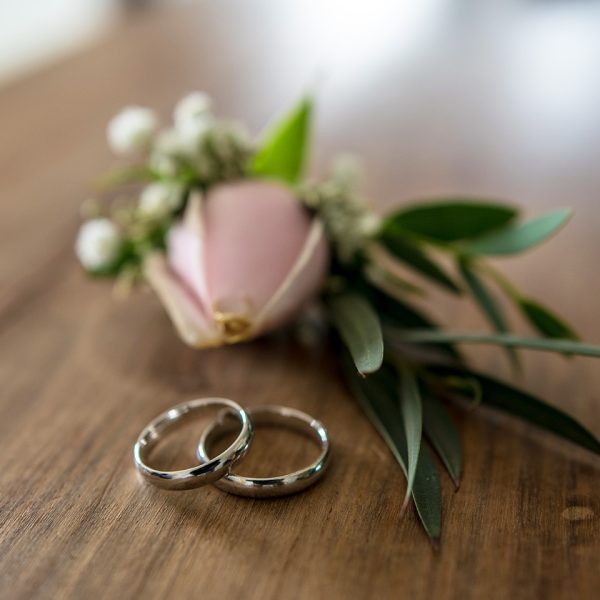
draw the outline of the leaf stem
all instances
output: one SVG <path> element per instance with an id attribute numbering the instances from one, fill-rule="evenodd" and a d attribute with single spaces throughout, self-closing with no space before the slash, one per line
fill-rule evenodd
<path id="1" fill-rule="evenodd" d="M 600 346 L 596 345 L 585 344 L 571 340 L 540 338 L 528 338 L 505 333 L 497 333 L 457 331 L 445 331 L 430 329 L 394 329 L 388 327 L 388 331 L 393 331 L 392 339 L 396 341 L 431 344 L 440 343 L 457 343 L 492 344 L 510 347 L 517 347 L 549 352 L 554 352 L 594 357 L 600 357 Z"/>
<path id="2" fill-rule="evenodd" d="M 494 267 L 487 263 L 476 262 L 476 269 L 486 274 L 492 278 L 495 282 L 513 301 L 518 303 L 522 297 L 521 293 L 516 288 L 508 279 L 507 277 Z"/>

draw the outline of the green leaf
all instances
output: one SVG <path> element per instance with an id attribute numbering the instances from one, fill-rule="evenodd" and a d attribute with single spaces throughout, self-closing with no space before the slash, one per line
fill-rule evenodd
<path id="1" fill-rule="evenodd" d="M 379 369 L 383 361 L 384 346 L 380 322 L 377 314 L 366 299 L 361 295 L 354 293 L 344 293 L 330 297 L 328 301 L 332 321 L 344 342 L 350 351 L 357 369 L 362 374 L 373 373 Z"/>
<path id="2" fill-rule="evenodd" d="M 408 464 L 407 467 L 407 487 L 405 501 L 406 506 L 412 492 L 420 450 L 422 434 L 422 417 L 421 398 L 418 383 L 412 370 L 405 366 L 401 366 L 400 391 L 400 403 L 404 424 L 407 447 Z"/>
<path id="3" fill-rule="evenodd" d="M 563 320 L 536 301 L 528 298 L 519 298 L 518 304 L 532 325 L 543 335 L 550 338 L 555 338 L 575 340 L 579 339 L 574 330 Z"/>
<path id="4" fill-rule="evenodd" d="M 425 392 L 422 396 L 423 420 L 423 426 L 428 439 L 436 451 L 446 468 L 457 489 L 461 478 L 462 456 L 460 437 L 450 415 L 442 401 Z"/>
<path id="5" fill-rule="evenodd" d="M 384 231 L 380 232 L 380 240 L 387 249 L 397 258 L 403 262 L 409 267 L 442 286 L 446 289 L 455 293 L 461 293 L 460 289 L 450 277 L 446 274 L 442 268 L 438 265 L 424 252 L 416 245 L 407 239 L 399 235 Z"/>
<path id="6" fill-rule="evenodd" d="M 393 335 L 407 343 L 429 343 L 433 344 L 446 343 L 469 343 L 498 345 L 517 348 L 524 348 L 542 351 L 593 357 L 600 357 L 600 346 L 587 344 L 570 340 L 543 338 L 529 338 L 506 334 L 498 334 L 430 329 L 394 329 Z"/>
<path id="7" fill-rule="evenodd" d="M 471 293 L 484 314 L 497 332 L 507 332 L 508 328 L 505 320 L 500 308 L 483 282 L 472 268 L 467 260 L 463 258 L 459 260 L 459 269 Z M 518 356 L 513 348 L 507 348 L 507 355 L 512 364 L 516 369 L 519 365 Z"/>
<path id="8" fill-rule="evenodd" d="M 404 208 L 387 217 L 382 227 L 397 236 L 405 232 L 424 237 L 437 242 L 447 243 L 482 235 L 506 225 L 517 215 L 517 210 L 513 207 L 507 205 L 470 200 L 452 199 L 446 201 L 436 201 L 418 204 Z"/>
<path id="9" fill-rule="evenodd" d="M 589 450 L 600 455 L 600 441 L 591 433 L 569 415 L 524 391 L 479 373 L 448 367 L 440 366 L 432 370 L 439 374 L 471 375 L 479 380 L 482 387 L 482 395 L 483 403 L 495 408 L 508 412 Z"/>
<path id="10" fill-rule="evenodd" d="M 473 407 L 480 405 L 482 398 L 482 392 L 481 387 L 477 379 L 473 377 L 447 377 L 442 379 L 442 382 L 444 386 L 451 390 L 456 390 L 466 395 L 471 399 L 469 404 Z"/>
<path id="11" fill-rule="evenodd" d="M 395 296 L 393 297 L 378 288 L 369 286 L 366 291 L 371 302 L 373 303 L 381 317 L 395 324 L 406 327 L 434 327 L 435 325 L 432 320 L 427 317 L 420 311 L 412 305 Z"/>
<path id="12" fill-rule="evenodd" d="M 397 380 L 395 372 L 387 365 L 369 378 L 359 378 L 349 359 L 342 362 L 349 383 L 364 412 L 390 449 L 392 453 L 406 475 L 408 471 L 407 441 L 405 435 L 402 414 L 396 398 Z M 441 530 L 441 493 L 438 473 L 430 453 L 425 446 L 421 446 L 412 493 L 413 500 L 422 524 L 433 545 L 437 547 Z"/>
<path id="13" fill-rule="evenodd" d="M 364 290 L 370 301 L 374 306 L 385 325 L 386 322 L 399 327 L 420 328 L 433 328 L 438 326 L 431 319 L 413 306 L 374 287 L 369 286 Z M 451 344 L 439 344 L 436 348 L 453 359 L 463 361 L 460 354 Z"/>
<path id="14" fill-rule="evenodd" d="M 422 297 L 426 297 L 426 291 L 420 287 L 400 276 L 376 265 L 372 263 L 366 265 L 363 272 L 370 285 L 393 297 L 402 296 L 409 294 L 417 295 Z"/>
<path id="15" fill-rule="evenodd" d="M 571 216 L 571 209 L 559 209 L 522 223 L 511 225 L 505 228 L 460 246 L 464 252 L 473 255 L 499 256 L 520 253 L 544 241 L 559 230 Z"/>
<path id="16" fill-rule="evenodd" d="M 464 260 L 459 260 L 459 269 L 467 285 L 475 300 L 488 320 L 497 331 L 505 333 L 508 329 L 505 320 L 500 308 L 483 282 L 469 264 Z"/>
<path id="17" fill-rule="evenodd" d="M 308 152 L 310 123 L 312 111 L 312 102 L 310 98 L 303 98 L 297 106 L 279 122 L 265 135 L 265 139 L 255 155 L 250 166 L 250 172 L 257 176 L 280 179 L 289 184 L 295 183 L 301 175 L 306 161 L 306 156 Z"/>

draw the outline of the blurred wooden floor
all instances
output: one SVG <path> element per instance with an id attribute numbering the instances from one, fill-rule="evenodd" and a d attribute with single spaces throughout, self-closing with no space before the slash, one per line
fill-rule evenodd
<path id="1" fill-rule="evenodd" d="M 600 11 L 595 3 L 473 3 L 306 2 L 224 0 L 165 9 L 128 23 L 102 45 L 0 92 L 0 267 L 2 290 L 0 297 L 0 597 L 5 598 L 539 598 L 595 598 L 600 588 L 600 465 L 594 457 L 520 423 L 483 411 L 457 416 L 464 440 L 465 476 L 458 494 L 445 479 L 442 548 L 435 556 L 412 511 L 400 518 L 405 483 L 399 469 L 344 387 L 331 357 L 283 335 L 236 347 L 195 354 L 178 341 L 155 298 L 143 293 L 122 304 L 113 299 L 107 286 L 85 280 L 71 252 L 80 202 L 90 193 L 89 180 L 114 164 L 104 144 L 105 121 L 125 103 L 156 105 L 166 117 L 177 97 L 198 87 L 214 95 L 219 112 L 243 119 L 255 131 L 308 87 L 316 84 L 319 103 L 315 171 L 322 172 L 335 152 L 348 151 L 364 156 L 367 192 L 382 209 L 422 195 L 458 193 L 514 199 L 532 213 L 560 205 L 574 206 L 577 217 L 553 243 L 505 268 L 520 286 L 569 316 L 586 339 L 600 342 L 598 255 L 600 251 L 598 196 L 600 189 Z M 310 412 L 328 425 L 334 444 L 334 465 L 325 480 L 305 494 L 277 501 L 248 501 L 210 489 L 174 494 L 139 485 L 132 466 L 131 445 L 146 421 L 172 404 L 202 395 L 225 395 L 247 404 L 282 403 Z M 526 354 L 523 384 L 580 419 L 600 436 L 600 370 L 597 362 Z M 439 295 L 432 300 L 434 313 L 453 326 L 478 327 L 483 324 L 471 307 Z M 473 360 L 492 373 L 507 375 L 501 354 L 479 351 Z M 273 459 L 265 442 L 255 449 L 255 461 Z"/>

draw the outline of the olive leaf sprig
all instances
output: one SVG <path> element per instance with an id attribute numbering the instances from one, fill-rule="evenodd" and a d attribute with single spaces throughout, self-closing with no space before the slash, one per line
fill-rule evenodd
<path id="1" fill-rule="evenodd" d="M 460 437 L 447 408 L 447 402 L 481 404 L 509 413 L 600 455 L 600 442 L 587 429 L 565 413 L 526 392 L 472 369 L 455 346 L 461 343 L 489 343 L 505 349 L 513 365 L 518 366 L 517 348 L 528 348 L 571 355 L 600 356 L 600 347 L 581 343 L 572 326 L 540 302 L 517 290 L 487 259 L 493 257 L 512 256 L 534 248 L 556 234 L 569 220 L 572 211 L 560 209 L 523 221 L 516 206 L 495 201 L 466 198 L 438 198 L 405 205 L 383 219 L 377 219 L 347 181 L 334 174 L 328 182 L 298 188 L 306 204 L 323 216 L 335 254 L 331 269 L 332 279 L 323 296 L 330 322 L 337 333 L 334 343 L 340 343 L 348 350 L 342 353 L 341 368 L 355 396 L 406 475 L 405 502 L 412 497 L 422 525 L 434 546 L 438 546 L 441 532 L 441 486 L 431 451 L 435 451 L 457 488 L 463 471 Z M 470 295 L 489 322 L 493 332 L 456 332 L 443 329 L 411 301 L 423 294 L 422 287 L 403 277 L 407 269 L 454 295 Z M 270 174 L 297 185 L 304 161 L 296 151 L 307 148 L 308 126 L 306 100 L 285 118 L 283 127 L 275 131 L 271 147 L 286 156 L 295 156 L 292 166 Z M 509 298 L 541 337 L 513 336 L 493 286 Z M 435 257 L 441 253 L 456 267 L 453 274 Z"/>

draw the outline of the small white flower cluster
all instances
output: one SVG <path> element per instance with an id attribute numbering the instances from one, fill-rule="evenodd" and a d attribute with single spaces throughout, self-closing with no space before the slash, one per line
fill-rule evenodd
<path id="1" fill-rule="evenodd" d="M 338 160 L 335 165 L 330 179 L 323 183 L 306 185 L 300 190 L 300 194 L 306 206 L 318 212 L 324 222 L 329 238 L 333 243 L 337 255 L 341 262 L 350 262 L 369 236 L 373 234 L 379 226 L 380 219 L 367 205 L 356 189 L 359 169 L 355 161 L 349 157 L 345 157 Z"/>
<path id="2" fill-rule="evenodd" d="M 173 212 L 177 210 L 182 206 L 184 195 L 184 189 L 182 185 L 176 182 L 171 181 L 153 182 L 145 187 L 140 196 L 138 208 L 141 215 L 150 218 L 161 218 L 166 217 Z"/>
<path id="3" fill-rule="evenodd" d="M 214 118 L 211 112 L 212 106 L 212 102 L 209 96 L 202 92 L 193 92 L 179 101 L 174 110 L 174 126 L 181 139 L 193 142 L 204 134 L 214 123 Z"/>
<path id="4" fill-rule="evenodd" d="M 158 118 L 154 111 L 145 107 L 135 106 L 129 106 L 125 108 L 109 122 L 107 129 L 107 137 L 109 145 L 115 154 L 122 155 L 131 155 L 148 149 L 158 126 Z"/>
<path id="5" fill-rule="evenodd" d="M 76 240 L 75 249 L 76 254 L 83 266 L 88 270 L 92 272 L 108 268 L 118 259 L 123 241 L 122 235 L 116 225 L 110 220 L 106 218 L 95 218 L 86 222 L 81 226 Z"/>
<path id="6" fill-rule="evenodd" d="M 251 154 L 252 147 L 247 134 L 239 125 L 217 119 L 212 112 L 212 102 L 209 96 L 202 92 L 193 92 L 182 98 L 176 105 L 173 112 L 173 125 L 158 132 L 158 116 L 151 109 L 139 106 L 130 106 L 124 109 L 110 121 L 107 130 L 108 145 L 119 156 L 148 156 L 148 167 L 161 179 L 175 179 L 189 183 L 190 179 L 198 183 L 212 183 L 219 180 L 234 178 L 242 174 L 244 164 Z"/>
<path id="7" fill-rule="evenodd" d="M 158 115 L 151 109 L 140 106 L 128 106 L 123 109 L 114 117 L 110 121 L 107 128 L 107 137 L 110 148 L 118 155 L 126 156 L 144 152 L 149 150 L 158 129 Z M 211 99 L 202 92 L 193 92 L 180 100 L 175 107 L 173 115 L 174 123 L 174 129 L 168 131 L 172 139 L 177 138 L 177 144 L 181 147 L 187 143 L 193 144 L 200 136 L 206 132 L 215 121 L 211 111 Z"/>
<path id="8" fill-rule="evenodd" d="M 182 209 L 189 190 L 194 187 L 203 189 L 214 183 L 243 176 L 246 163 L 254 150 L 245 131 L 231 123 L 217 119 L 212 112 L 212 100 L 204 92 L 193 92 L 182 98 L 174 108 L 172 125 L 160 131 L 158 115 L 151 109 L 140 106 L 127 106 L 110 121 L 107 128 L 107 139 L 110 147 L 116 155 L 137 159 L 140 168 L 132 169 L 133 176 L 127 180 L 145 182 L 135 207 L 113 214 L 114 220 L 95 218 L 82 225 L 76 244 L 76 253 L 85 269 L 94 272 L 103 272 L 118 266 L 126 241 L 140 254 L 149 246 L 156 244 L 172 217 Z M 125 222 L 117 214 L 126 214 Z"/>

